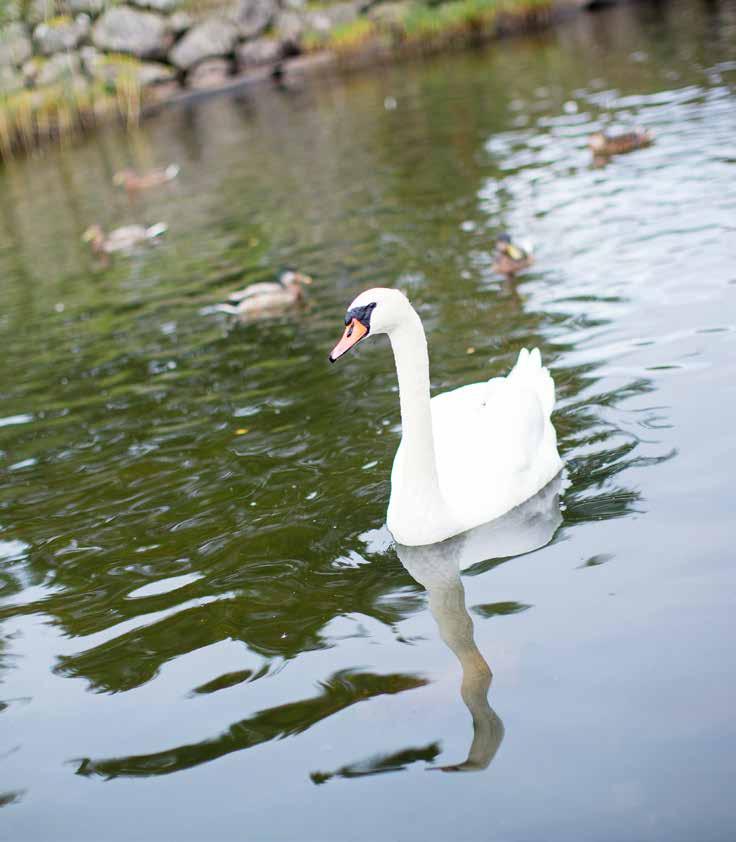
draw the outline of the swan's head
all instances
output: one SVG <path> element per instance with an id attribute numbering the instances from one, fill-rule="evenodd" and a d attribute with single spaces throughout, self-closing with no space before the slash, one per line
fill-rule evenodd
<path id="1" fill-rule="evenodd" d="M 329 355 L 330 362 L 334 362 L 370 334 L 389 333 L 403 321 L 411 307 L 405 295 L 399 290 L 378 287 L 364 291 L 349 305 L 344 321 L 346 326 L 342 337 Z"/>

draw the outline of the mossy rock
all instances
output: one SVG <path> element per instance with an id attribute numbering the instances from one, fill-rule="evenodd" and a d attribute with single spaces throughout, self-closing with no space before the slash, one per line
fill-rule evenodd
<path id="1" fill-rule="evenodd" d="M 32 52 L 31 41 L 27 34 L 24 26 L 16 22 L 7 25 L 0 30 L 0 66 L 19 66 L 31 56 Z"/>

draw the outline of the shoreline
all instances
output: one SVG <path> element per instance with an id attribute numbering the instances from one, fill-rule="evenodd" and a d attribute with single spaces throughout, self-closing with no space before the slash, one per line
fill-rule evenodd
<path id="1" fill-rule="evenodd" d="M 281 28 L 219 49 L 222 55 L 212 56 L 212 46 L 202 49 L 199 60 L 184 68 L 120 54 L 105 54 L 91 46 L 80 46 L 76 53 L 68 50 L 46 57 L 34 56 L 28 63 L 77 62 L 85 71 L 91 55 L 93 72 L 102 72 L 101 78 L 69 72 L 44 88 L 26 80 L 26 86 L 9 94 L 0 88 L 0 162 L 66 139 L 85 135 L 102 126 L 117 123 L 125 127 L 150 118 L 165 109 L 235 92 L 254 85 L 287 85 L 292 78 L 336 76 L 380 65 L 397 64 L 426 56 L 469 49 L 503 39 L 543 31 L 597 6 L 578 0 L 451 0 L 433 8 L 415 0 L 391 0 L 352 8 L 352 18 L 341 24 L 336 13 L 345 3 L 322 7 L 324 16 L 331 11 L 335 19 L 317 35 L 305 27 L 291 35 Z M 214 16 L 194 25 L 169 51 L 169 61 L 174 62 L 188 36 L 209 25 L 228 25 Z M 233 57 L 242 50 L 262 50 L 265 44 L 271 52 L 248 66 L 239 66 Z M 149 73 L 155 63 L 160 77 L 146 86 L 142 81 L 144 71 Z M 302 24 L 316 13 L 307 9 L 302 14 Z M 3 45 L 0 37 L 0 60 Z"/>

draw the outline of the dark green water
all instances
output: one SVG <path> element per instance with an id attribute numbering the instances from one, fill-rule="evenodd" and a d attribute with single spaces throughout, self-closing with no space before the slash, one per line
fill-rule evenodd
<path id="1" fill-rule="evenodd" d="M 1 838 L 9 840 L 424 840 L 733 840 L 736 739 L 734 658 L 734 415 L 736 392 L 736 6 L 714 2 L 632 6 L 581 18 L 544 35 L 280 92 L 250 91 L 163 113 L 131 137 L 112 132 L 0 171 L 0 629 Z M 410 294 L 429 332 L 433 387 L 438 391 L 506 372 L 521 346 L 539 346 L 557 381 L 559 446 L 567 465 L 560 526 L 543 550 L 476 564 L 429 600 L 401 562 L 382 529 L 399 421 L 394 371 L 386 343 L 376 341 L 332 368 L 326 363 L 348 303 L 365 286 L 396 283 Z M 283 264 L 295 264 L 316 277 L 307 308 L 289 318 L 233 329 L 206 309 L 244 281 L 268 279 Z M 161 221 L 171 228 L 162 245 L 99 271 L 79 241 L 87 225 Z M 584 139 L 600 123 L 645 124 L 658 133 L 655 146 L 592 169 Z M 538 263 L 514 289 L 499 283 L 490 270 L 493 237 L 504 228 L 535 240 Z M 116 168 L 170 163 L 183 167 L 175 185 L 130 203 L 109 185 Z M 464 762 L 476 773 L 426 771 Z"/>

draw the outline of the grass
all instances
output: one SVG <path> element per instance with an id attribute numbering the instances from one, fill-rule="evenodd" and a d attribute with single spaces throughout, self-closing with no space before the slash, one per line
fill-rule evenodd
<path id="1" fill-rule="evenodd" d="M 49 140 L 63 141 L 74 133 L 87 130 L 104 121 L 120 119 L 127 125 L 137 124 L 140 115 L 141 93 L 136 72 L 120 72 L 114 85 L 98 80 L 89 82 L 81 79 L 70 79 L 36 89 L 24 90 L 0 98 L 0 158 L 5 159 L 17 152 L 28 152 Z"/>
<path id="2" fill-rule="evenodd" d="M 338 53 L 348 53 L 358 49 L 374 40 L 379 34 L 379 29 L 375 22 L 367 17 L 360 17 L 352 22 L 336 26 L 328 33 L 306 32 L 302 40 L 302 47 L 305 52 L 313 52 L 321 49 L 328 48 Z"/>
<path id="3" fill-rule="evenodd" d="M 341 53 L 349 53 L 371 44 L 390 45 L 398 49 L 403 46 L 426 48 L 440 47 L 452 42 L 487 38 L 511 28 L 539 22 L 548 16 L 551 6 L 550 0 L 450 0 L 443 3 L 414 2 L 407 7 L 403 14 L 389 21 L 375 21 L 367 17 L 361 17 L 346 25 L 337 27 L 325 36 L 307 32 L 304 48 L 308 51 L 325 48 Z"/>

